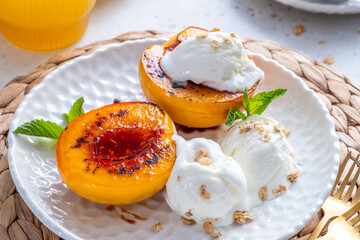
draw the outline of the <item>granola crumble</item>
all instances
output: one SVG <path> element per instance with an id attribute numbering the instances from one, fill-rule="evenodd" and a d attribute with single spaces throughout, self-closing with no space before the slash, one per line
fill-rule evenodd
<path id="1" fill-rule="evenodd" d="M 203 39 L 207 37 L 208 36 L 208 32 L 202 32 L 196 35 L 196 39 Z"/>
<path id="2" fill-rule="evenodd" d="M 245 124 L 242 124 L 239 128 L 239 133 L 241 134 L 245 133 L 249 131 L 255 127 L 255 123 L 253 121 L 249 120 L 248 120 L 243 123 Z"/>
<path id="3" fill-rule="evenodd" d="M 283 185 L 279 185 L 279 188 L 283 191 L 287 191 L 286 186 Z"/>
<path id="4" fill-rule="evenodd" d="M 210 199 L 211 197 L 210 193 L 206 191 L 206 187 L 205 185 L 201 185 L 200 188 L 200 194 L 203 199 Z"/>
<path id="5" fill-rule="evenodd" d="M 214 229 L 212 223 L 210 222 L 204 222 L 203 227 L 204 231 L 209 234 L 213 233 Z"/>
<path id="6" fill-rule="evenodd" d="M 182 181 L 180 180 L 182 180 L 180 176 L 177 176 L 177 181 L 180 182 Z"/>
<path id="7" fill-rule="evenodd" d="M 202 165 L 205 166 L 209 166 L 213 163 L 212 162 L 211 158 L 207 157 L 203 157 L 205 158 L 200 158 L 197 162 Z"/>
<path id="8" fill-rule="evenodd" d="M 239 38 L 232 32 L 229 33 L 232 38 Z"/>
<path id="9" fill-rule="evenodd" d="M 288 131 L 282 128 L 281 127 L 280 133 L 281 137 L 286 137 L 293 131 L 291 130 Z"/>
<path id="10" fill-rule="evenodd" d="M 299 170 L 295 170 L 291 172 L 287 177 L 287 179 L 291 182 L 293 182 L 297 180 L 298 178 Z"/>
<path id="11" fill-rule="evenodd" d="M 216 40 L 212 40 L 210 43 L 211 47 L 215 49 L 215 50 L 219 49 L 220 45 L 220 44 L 221 43 Z"/>
<path id="12" fill-rule="evenodd" d="M 221 236 L 222 236 L 222 232 L 220 231 L 216 233 L 215 233 L 209 236 L 212 238 L 217 238 Z"/>
<path id="13" fill-rule="evenodd" d="M 231 38 L 224 36 L 223 39 L 225 44 L 231 44 L 232 42 Z"/>
<path id="14" fill-rule="evenodd" d="M 305 32 L 306 31 L 306 27 L 300 24 L 298 25 L 296 25 L 293 29 L 294 34 L 298 36 Z"/>
<path id="15" fill-rule="evenodd" d="M 196 153 L 195 158 L 195 162 L 197 162 L 202 165 L 207 166 L 211 165 L 212 164 L 212 160 L 211 159 L 208 155 L 204 149 L 201 149 Z"/>
<path id="16" fill-rule="evenodd" d="M 277 197 L 281 195 L 281 189 L 274 189 L 273 188 L 272 193 L 275 197 Z"/>
<path id="17" fill-rule="evenodd" d="M 185 216 L 190 217 L 194 216 L 193 215 L 191 212 L 191 209 L 189 209 L 188 212 L 185 213 Z"/>
<path id="18" fill-rule="evenodd" d="M 248 211 L 235 211 L 233 214 L 234 219 L 236 220 L 238 224 L 242 225 L 247 221 L 251 221 L 255 219 L 255 217 Z"/>
<path id="19" fill-rule="evenodd" d="M 267 142 L 270 141 L 271 137 L 270 132 L 269 130 L 265 130 L 267 131 L 264 133 L 265 134 L 261 136 L 260 140 L 265 141 L 263 142 Z"/>
<path id="20" fill-rule="evenodd" d="M 259 191 L 258 193 L 260 200 L 265 201 L 268 197 L 268 190 L 266 186 L 263 186 Z"/>
<path id="21" fill-rule="evenodd" d="M 200 158 L 204 157 L 208 157 L 208 156 L 205 150 L 204 149 L 200 149 L 195 155 L 195 161 Z"/>
<path id="22" fill-rule="evenodd" d="M 152 226 L 152 228 L 154 232 L 158 232 L 162 230 L 163 230 L 164 225 L 163 224 L 162 222 L 158 222 L 158 223 Z"/>
<path id="23" fill-rule="evenodd" d="M 287 130 L 283 129 L 283 133 L 286 137 L 293 131 L 291 130 Z"/>
<path id="24" fill-rule="evenodd" d="M 195 158 L 195 162 L 197 162 L 202 165 L 207 166 L 211 165 L 212 164 L 212 160 L 211 159 L 208 155 L 204 149 L 201 149 L 196 153 Z"/>
<path id="25" fill-rule="evenodd" d="M 211 32 L 220 32 L 220 29 L 215 27 L 216 28 L 212 28 L 211 30 L 208 31 Z"/>
<path id="26" fill-rule="evenodd" d="M 195 162 L 197 162 L 202 165 L 207 166 L 211 165 L 212 164 L 212 160 L 211 159 L 208 155 L 204 149 L 201 149 L 196 153 L 195 158 Z"/>
<path id="27" fill-rule="evenodd" d="M 181 216 L 181 218 L 180 218 L 182 222 L 188 225 L 192 225 L 196 223 L 195 220 L 191 219 L 188 219 Z"/>
<path id="28" fill-rule="evenodd" d="M 279 124 L 275 125 L 274 126 L 274 131 L 276 132 L 280 132 L 282 129 L 281 125 Z"/>
<path id="29" fill-rule="evenodd" d="M 260 131 L 258 132 L 263 132 L 264 131 L 264 127 L 262 127 L 259 123 L 255 123 L 255 130 Z"/>
<path id="30" fill-rule="evenodd" d="M 334 57 L 326 57 L 325 59 L 324 57 L 323 63 L 330 65 L 333 63 L 334 63 L 335 59 Z"/>

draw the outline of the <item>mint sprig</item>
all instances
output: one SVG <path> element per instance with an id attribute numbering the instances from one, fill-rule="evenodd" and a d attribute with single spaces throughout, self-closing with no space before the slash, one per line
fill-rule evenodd
<path id="1" fill-rule="evenodd" d="M 12 132 L 26 135 L 31 136 L 43 137 L 53 139 L 58 139 L 64 128 L 55 123 L 50 121 L 46 121 L 42 119 L 36 119 L 25 123 L 20 126 L 14 131 Z"/>
<path id="2" fill-rule="evenodd" d="M 250 99 L 246 88 L 243 95 L 243 106 L 246 113 L 246 114 L 241 111 L 237 108 L 234 107 L 230 109 L 228 113 L 227 118 L 225 125 L 230 126 L 231 126 L 234 121 L 238 119 L 246 120 L 249 116 L 256 114 L 260 115 L 268 106 L 273 100 L 286 94 L 287 89 L 276 89 L 271 91 L 263 92 L 259 93 L 252 98 Z"/>
<path id="3" fill-rule="evenodd" d="M 63 112 L 63 116 L 65 120 L 67 123 L 68 124 L 78 117 L 84 114 L 84 110 L 82 106 L 83 106 L 84 100 L 83 96 L 82 98 L 81 96 L 80 98 L 76 100 L 76 102 L 72 105 L 70 110 L 68 114 L 64 113 Z"/>
<path id="4" fill-rule="evenodd" d="M 237 108 L 233 107 L 229 110 L 227 117 L 225 125 L 230 126 L 231 126 L 234 121 L 238 119 L 246 119 L 246 115 Z"/>
<path id="5" fill-rule="evenodd" d="M 29 122 L 23 124 L 13 131 L 13 133 L 21 134 L 31 136 L 41 137 L 53 139 L 58 139 L 65 128 L 55 123 L 50 121 L 46 121 L 42 119 L 36 119 Z M 84 112 L 82 105 L 83 105 L 84 101 L 83 97 L 81 97 L 73 104 L 68 114 L 64 113 L 63 116 L 68 124 L 76 118 L 82 115 Z"/>

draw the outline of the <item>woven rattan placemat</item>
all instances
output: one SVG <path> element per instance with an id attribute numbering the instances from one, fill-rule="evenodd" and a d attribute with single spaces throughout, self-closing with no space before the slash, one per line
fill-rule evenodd
<path id="1" fill-rule="evenodd" d="M 160 31 L 143 31 L 123 34 L 113 39 L 94 43 L 85 47 L 59 53 L 55 55 L 27 74 L 17 77 L 7 84 L 0 92 L 0 240 L 13 239 L 60 239 L 42 224 L 30 210 L 17 192 L 9 171 L 7 155 L 8 151 L 7 132 L 15 111 L 25 95 L 47 75 L 62 64 L 77 57 L 89 54 L 96 49 L 111 43 L 117 43 L 129 40 L 151 37 L 170 37 L 172 33 Z M 253 52 L 261 54 L 268 58 L 274 59 L 296 73 L 309 87 L 315 91 L 325 104 L 335 122 L 336 130 L 340 140 L 341 157 L 342 161 L 348 152 L 352 152 L 352 160 L 358 155 L 360 139 L 360 84 L 348 78 L 328 65 L 314 60 L 300 51 L 285 48 L 279 44 L 269 41 L 260 41 L 244 39 L 244 46 Z M 307 239 L 323 215 L 321 209 L 314 217 L 292 240 L 299 239 Z M 360 185 L 359 180 L 356 187 Z"/>

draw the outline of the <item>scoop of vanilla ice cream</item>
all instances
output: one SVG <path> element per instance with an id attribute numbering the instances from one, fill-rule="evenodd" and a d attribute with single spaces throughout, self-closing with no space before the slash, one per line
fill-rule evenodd
<path id="1" fill-rule="evenodd" d="M 233 213 L 237 210 L 243 210 L 246 199 L 247 186 L 245 177 L 241 168 L 233 159 L 224 155 L 217 143 L 211 140 L 203 138 L 197 138 L 187 141 L 177 135 L 172 137 L 176 142 L 176 150 L 177 158 L 170 177 L 166 185 L 165 197 L 167 202 L 171 209 L 180 215 L 188 219 L 192 219 L 201 224 L 210 220 L 215 227 L 228 225 L 234 222 Z"/>
<path id="2" fill-rule="evenodd" d="M 271 199 L 275 197 L 275 195 L 280 194 L 290 187 L 291 182 L 286 178 L 290 173 L 297 171 L 293 162 L 291 148 L 286 137 L 288 132 L 282 128 L 278 122 L 270 118 L 255 115 L 249 117 L 246 121 L 242 121 L 231 127 L 220 142 L 220 146 L 225 154 L 231 157 L 239 163 L 242 168 L 246 178 L 248 186 L 247 203 L 247 208 L 251 208 L 260 205 L 262 201 L 260 198 Z M 258 193 L 262 188 L 261 197 Z"/>
<path id="3" fill-rule="evenodd" d="M 197 84 L 202 84 L 209 87 L 222 91 L 236 92 L 251 88 L 257 81 L 264 79 L 264 74 L 247 55 L 240 39 L 233 35 L 223 32 L 210 32 L 202 33 L 197 36 L 193 36 L 181 43 L 172 51 L 166 52 L 159 62 L 162 69 L 173 81 L 180 82 L 185 82 L 189 80 Z M 202 35 L 208 35 L 205 37 L 198 37 Z"/>

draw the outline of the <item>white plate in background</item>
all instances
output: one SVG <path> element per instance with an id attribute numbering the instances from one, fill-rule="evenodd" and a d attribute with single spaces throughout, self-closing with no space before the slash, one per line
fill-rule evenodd
<path id="1" fill-rule="evenodd" d="M 336 3 L 336 0 L 331 1 L 321 0 L 274 0 L 288 6 L 311 12 L 331 14 L 353 14 L 360 13 L 360 0 L 345 0 L 345 1 Z"/>

